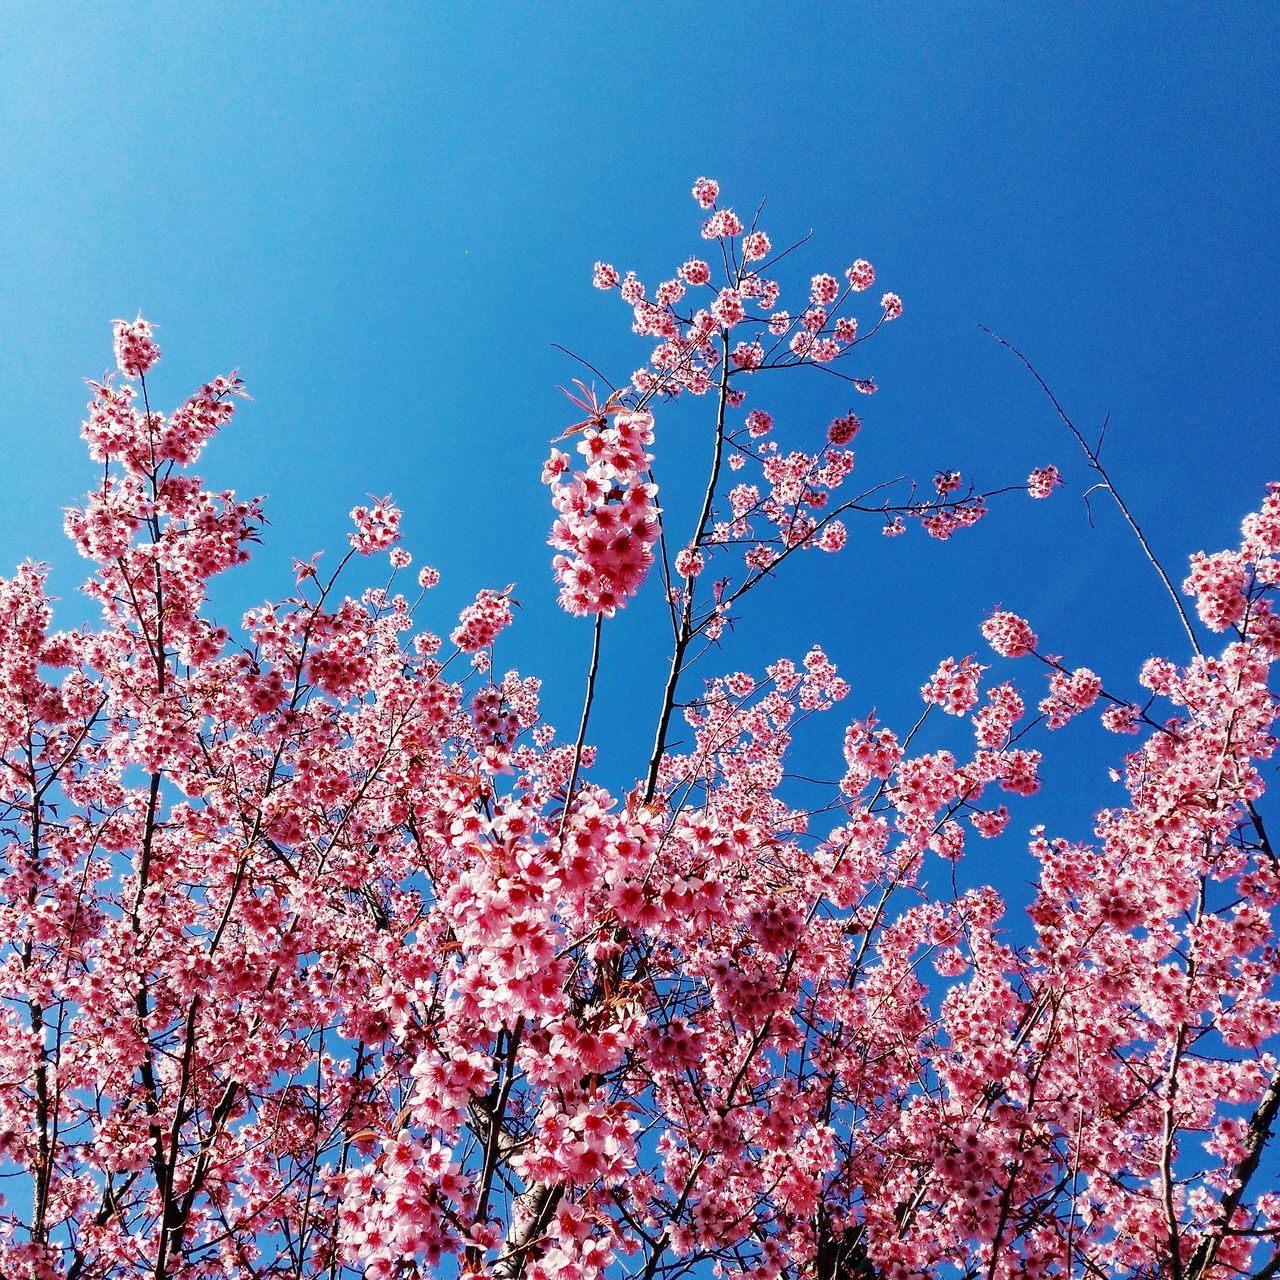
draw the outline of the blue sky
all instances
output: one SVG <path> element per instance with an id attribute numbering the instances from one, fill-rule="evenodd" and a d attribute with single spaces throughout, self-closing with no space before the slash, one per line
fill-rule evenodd
<path id="1" fill-rule="evenodd" d="M 983 525 L 945 545 L 856 527 L 843 558 L 811 557 L 787 582 L 754 596 L 718 669 L 752 667 L 820 641 L 855 685 L 851 700 L 821 733 L 832 747 L 849 712 L 914 720 L 918 688 L 942 656 L 980 651 L 979 621 L 997 603 L 1030 615 L 1047 645 L 1124 692 L 1151 651 L 1183 656 L 1176 618 L 1115 514 L 1097 501 L 1092 529 L 1079 498 L 1089 477 L 1024 371 L 978 330 L 983 322 L 1024 346 L 1083 427 L 1112 414 L 1106 461 L 1177 579 L 1191 549 L 1228 545 L 1280 462 L 1275 443 L 1278 11 L 1270 5 L 276 5 L 141 5 L 24 7 L 8 13 L 0 66 L 0 573 L 27 555 L 51 562 L 69 620 L 81 568 L 61 533 L 61 513 L 93 480 L 78 434 L 88 377 L 110 363 L 109 320 L 144 310 L 167 352 L 152 381 L 166 405 L 212 374 L 239 366 L 255 399 L 211 453 L 204 471 L 216 483 L 267 496 L 271 527 L 259 562 L 220 589 L 226 615 L 291 588 L 290 557 L 341 546 L 353 503 L 391 489 L 406 508 L 407 546 L 446 575 L 425 620 L 443 631 L 476 589 L 515 583 L 524 611 L 497 660 L 545 676 L 549 715 L 568 733 L 577 712 L 590 628 L 557 612 L 545 538 L 551 514 L 538 474 L 549 441 L 570 419 L 556 387 L 578 372 L 551 344 L 559 341 L 622 379 L 644 358 L 622 306 L 589 288 L 590 264 L 603 257 L 656 283 L 700 243 L 690 183 L 705 172 L 740 209 L 769 198 L 763 223 L 778 242 L 814 230 L 799 275 L 870 257 L 907 310 L 865 356 L 883 390 L 864 403 L 858 467 L 864 480 L 957 466 L 984 485 L 1022 481 L 1032 466 L 1057 461 L 1070 485 L 1048 504 L 1012 496 Z M 610 777 L 639 773 L 661 690 L 659 603 L 652 593 L 607 630 L 597 738 Z M 1022 804 L 1016 817 L 1084 833 L 1118 743 L 1080 724 L 1055 743 L 1061 763 L 1044 800 Z M 833 382 L 799 379 L 758 400 L 800 434 L 850 406 Z M 687 414 L 673 414 L 657 458 L 676 520 L 703 465 Z"/>

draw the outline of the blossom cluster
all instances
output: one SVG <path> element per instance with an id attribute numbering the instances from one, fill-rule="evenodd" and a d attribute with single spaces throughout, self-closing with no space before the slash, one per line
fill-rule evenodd
<path id="1" fill-rule="evenodd" d="M 653 441 L 653 416 L 646 412 L 616 412 L 612 420 L 586 430 L 576 448 L 583 461 L 575 471 L 570 456 L 554 448 L 542 472 L 558 516 L 548 541 L 558 552 L 553 561 L 562 607 L 574 614 L 611 615 L 638 591 L 654 558 L 652 549 L 659 532 L 656 486 L 644 479 L 650 456 L 645 450 Z"/>
<path id="2" fill-rule="evenodd" d="M 459 624 L 451 634 L 450 639 L 461 651 L 475 653 L 491 646 L 496 638 L 513 620 L 509 593 L 483 589 L 477 596 L 474 602 L 460 613 Z"/>
<path id="3" fill-rule="evenodd" d="M 711 215 L 703 222 L 701 236 L 716 245 L 715 258 L 725 265 L 719 280 L 709 260 L 692 256 L 651 291 L 630 271 L 624 276 L 609 263 L 596 262 L 592 282 L 601 290 L 616 290 L 632 312 L 634 332 L 657 340 L 646 366 L 633 373 L 630 384 L 639 394 L 705 394 L 716 386 L 716 373 L 728 359 L 731 370 L 746 373 L 784 365 L 829 364 L 840 360 L 871 333 L 859 336 L 857 318 L 844 310 L 853 294 L 867 290 L 875 280 L 874 267 L 860 258 L 843 273 L 845 284 L 828 272 L 813 275 L 803 307 L 794 313 L 780 307 L 782 285 L 766 274 L 774 247 L 769 234 L 755 225 L 748 227 L 732 209 L 719 207 L 719 184 L 703 177 L 693 187 L 694 199 Z M 891 291 L 882 297 L 880 314 L 871 331 L 902 315 L 902 300 Z M 869 378 L 854 379 L 859 390 L 870 393 L 876 388 Z"/>
<path id="4" fill-rule="evenodd" d="M 808 723 L 863 695 L 823 648 L 688 683 L 694 640 L 715 638 L 735 597 L 804 547 L 837 550 L 848 534 L 832 494 L 851 472 L 859 418 L 847 409 L 792 448 L 774 435 L 808 429 L 732 399 L 755 354 L 734 361 L 728 331 L 779 340 L 789 362 L 796 332 L 853 345 L 840 300 L 874 284 L 869 263 L 813 277 L 798 329 L 768 300 L 769 236 L 718 205 L 718 185 L 702 178 L 693 190 L 731 278 L 717 288 L 707 262 L 692 259 L 650 304 L 688 338 L 683 291 L 703 288 L 712 343 L 670 368 L 720 372 L 713 475 L 702 518 L 672 556 L 673 662 L 648 768 L 610 788 L 582 729 L 567 743 L 541 717 L 538 680 L 489 670 L 495 639 L 514 624 L 512 589 L 481 591 L 452 626 L 428 625 L 396 583 L 338 590 L 384 549 L 398 571 L 411 563 L 390 498 L 355 508 L 344 566 L 328 581 L 300 560 L 291 595 L 250 609 L 237 629 L 211 618 L 209 581 L 246 560 L 265 520 L 259 503 L 209 488 L 188 467 L 231 416 L 242 391 L 235 375 L 212 381 L 169 416 L 148 411 L 139 382 L 160 357 L 146 321 L 116 327 L 119 373 L 95 388 L 84 435 L 104 474 L 65 526 L 89 568 L 95 621 L 58 631 L 45 570 L 26 564 L 0 586 L 0 1159 L 30 1190 L 0 1205 L 0 1275 L 48 1280 L 296 1276 L 297 1280 L 420 1280 L 438 1274 L 557 1280 L 704 1271 L 733 1280 L 1050 1276 L 1261 1275 L 1280 1216 L 1280 1198 L 1253 1178 L 1280 1103 L 1279 874 L 1262 812 L 1276 748 L 1280 486 L 1245 520 L 1239 547 L 1194 556 L 1184 587 L 1220 649 L 1147 660 L 1132 695 L 1043 652 L 1029 620 L 1001 609 L 980 625 L 994 658 L 945 657 L 923 685 L 920 720 L 900 731 L 860 704 L 847 714 L 837 780 L 800 770 L 793 747 Z M 633 597 L 653 562 L 659 516 L 649 472 L 653 420 L 638 381 L 567 434 L 547 463 L 562 604 L 603 617 Z M 1132 736 L 1090 838 L 1056 837 L 1036 821 L 1040 787 L 1074 782 L 1051 752 L 1100 704 L 1105 727 Z M 956 471 L 940 471 L 930 499 L 867 509 L 944 535 L 980 507 Z M 1023 920 L 967 857 L 975 838 L 1035 877 Z M 1039 703 L 991 668 L 1028 656 L 1049 682 Z M 651 323 L 642 283 L 600 264 L 596 276 Z M 747 563 L 736 581 L 711 572 L 740 543 Z"/>

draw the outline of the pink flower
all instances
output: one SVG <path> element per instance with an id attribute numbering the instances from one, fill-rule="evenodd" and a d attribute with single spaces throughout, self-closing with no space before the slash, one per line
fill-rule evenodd
<path id="1" fill-rule="evenodd" d="M 543 484 L 551 484 L 569 469 L 571 462 L 570 456 L 562 451 L 553 448 L 543 468 L 541 477 Z"/>
<path id="2" fill-rule="evenodd" d="M 842 521 L 832 520 L 824 526 L 816 545 L 825 552 L 832 553 L 842 550 L 847 543 L 847 530 Z"/>
<path id="3" fill-rule="evenodd" d="M 144 376 L 160 358 L 161 351 L 152 338 L 152 325 L 139 315 L 133 323 L 120 320 L 113 321 L 117 369 L 127 377 L 134 378 Z"/>
<path id="4" fill-rule="evenodd" d="M 581 471 L 570 471 L 567 456 L 552 459 L 544 473 L 550 484 L 557 516 L 548 541 L 559 553 L 552 560 L 554 574 L 561 585 L 560 603 L 569 613 L 611 615 L 638 591 L 653 560 L 652 547 L 658 536 L 658 510 L 654 502 L 657 488 L 643 478 L 651 457 L 645 449 L 653 440 L 653 419 L 649 413 L 618 414 L 601 430 L 587 430 L 577 448 L 586 463 Z"/>
<path id="5" fill-rule="evenodd" d="M 994 687 L 987 692 L 987 703 L 974 717 L 973 722 L 976 742 L 979 747 L 988 750 L 997 750 L 1007 745 L 1015 724 L 1023 716 L 1025 708 L 1022 698 L 1010 684 L 1002 684 Z"/>
<path id="6" fill-rule="evenodd" d="M 925 702 L 940 706 L 948 715 L 963 715 L 975 705 L 978 699 L 978 684 L 985 667 L 966 657 L 958 662 L 952 658 L 945 659 L 925 686 L 920 691 Z"/>
<path id="7" fill-rule="evenodd" d="M 1037 644 L 1037 637 L 1026 620 L 1010 612 L 998 610 L 982 624 L 982 633 L 994 651 L 1001 656 L 1008 658 L 1020 657 L 1034 652 Z"/>
<path id="8" fill-rule="evenodd" d="M 716 300 L 712 303 L 711 310 L 719 323 L 727 328 L 739 323 L 745 316 L 745 309 L 738 289 L 726 288 L 721 290 Z"/>
<path id="9" fill-rule="evenodd" d="M 765 231 L 757 230 L 747 234 L 744 238 L 742 248 L 744 260 L 754 261 L 766 258 L 771 250 L 771 242 Z"/>
<path id="10" fill-rule="evenodd" d="M 813 276 L 811 283 L 811 291 L 810 296 L 813 303 L 824 307 L 835 301 L 839 293 L 839 285 L 835 278 L 828 274 L 823 273 Z"/>
<path id="11" fill-rule="evenodd" d="M 708 209 L 713 207 L 719 193 L 719 184 L 714 180 L 704 177 L 699 177 L 693 186 L 692 193 L 695 199 L 703 208 Z"/>
<path id="12" fill-rule="evenodd" d="M 848 270 L 846 274 L 852 289 L 859 292 L 869 288 L 875 281 L 875 271 L 871 264 L 865 260 L 859 258 Z"/>
<path id="13" fill-rule="evenodd" d="M 1241 621 L 1245 614 L 1248 579 L 1245 556 L 1241 553 L 1225 551 L 1212 555 L 1197 552 L 1191 559 L 1191 571 L 1183 584 L 1183 592 L 1196 596 L 1197 611 L 1203 621 L 1213 632 L 1221 631 Z"/>
<path id="14" fill-rule="evenodd" d="M 1006 806 L 1000 805 L 995 811 L 977 811 L 970 815 L 970 820 L 972 824 L 983 838 L 995 838 L 1002 834 L 1006 828 L 1009 820 L 1009 812 Z"/>
<path id="15" fill-rule="evenodd" d="M 744 229 L 743 223 L 732 210 L 726 209 L 717 211 L 703 226 L 702 235 L 704 239 L 730 239 L 742 233 Z"/>
<path id="16" fill-rule="evenodd" d="M 451 634 L 450 639 L 461 651 L 474 653 L 491 645 L 499 633 L 514 621 L 507 592 L 484 590 L 478 594 L 474 603 L 466 607 L 460 615 L 459 625 Z"/>
<path id="17" fill-rule="evenodd" d="M 390 548 L 400 537 L 401 510 L 391 503 L 389 496 L 374 500 L 372 506 L 358 506 L 350 511 L 350 517 L 355 525 L 355 531 L 348 535 L 349 542 L 361 555 L 368 555 Z"/>
<path id="18" fill-rule="evenodd" d="M 709 283 L 711 276 L 709 264 L 702 260 L 690 258 L 679 269 L 680 273 L 688 284 L 692 286 L 705 285 Z"/>
<path id="19" fill-rule="evenodd" d="M 814 337 L 807 329 L 799 328 L 792 335 L 788 344 L 790 350 L 798 357 L 803 358 L 808 355 L 814 343 Z"/>
<path id="20" fill-rule="evenodd" d="M 698 576 L 703 570 L 705 566 L 705 559 L 703 554 L 697 547 L 685 547 L 675 556 L 675 568 L 678 575 L 683 578 L 688 579 Z"/>
<path id="21" fill-rule="evenodd" d="M 1035 794 L 1040 788 L 1038 772 L 1042 757 L 1040 751 L 1019 749 L 1004 752 L 999 755 L 999 781 L 1002 789 L 1018 795 L 1027 796 Z"/>
<path id="22" fill-rule="evenodd" d="M 839 446 L 846 444 L 854 438 L 860 430 L 862 424 L 855 414 L 850 412 L 832 421 L 828 428 L 827 437 L 829 443 Z"/>
<path id="23" fill-rule="evenodd" d="M 1045 467 L 1034 469 L 1028 477 L 1027 486 L 1031 497 L 1037 499 L 1046 499 L 1054 489 L 1062 484 L 1059 472 L 1056 466 L 1050 465 Z"/>
<path id="24" fill-rule="evenodd" d="M 1048 696 L 1040 702 L 1039 708 L 1046 717 L 1047 728 L 1054 729 L 1062 727 L 1076 715 L 1092 707 L 1101 693 L 1101 679 L 1088 668 L 1080 668 L 1070 675 L 1060 672 L 1054 673 L 1050 679 L 1050 690 Z"/>
<path id="25" fill-rule="evenodd" d="M 1141 731 L 1139 707 L 1129 704 L 1108 706 L 1102 713 L 1101 720 L 1105 728 L 1114 733 L 1132 734 Z"/>
<path id="26" fill-rule="evenodd" d="M 669 307 L 680 301 L 685 294 L 685 287 L 675 278 L 661 281 L 655 292 L 655 300 L 663 306 Z"/>
<path id="27" fill-rule="evenodd" d="M 885 321 L 891 321 L 901 316 L 903 308 L 901 298 L 895 293 L 887 292 L 882 297 L 881 304 L 883 308 Z"/>

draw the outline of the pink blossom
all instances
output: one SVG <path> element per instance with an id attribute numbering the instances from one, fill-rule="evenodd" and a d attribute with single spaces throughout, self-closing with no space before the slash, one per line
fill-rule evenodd
<path id="1" fill-rule="evenodd" d="M 681 275 L 688 284 L 692 286 L 706 285 L 710 282 L 711 274 L 709 264 L 703 260 L 691 258 L 684 263 L 679 269 Z"/>
<path id="2" fill-rule="evenodd" d="M 696 577 L 705 568 L 705 558 L 702 552 L 695 547 L 685 547 L 677 554 L 675 560 L 675 568 L 678 575 L 687 579 Z"/>
<path id="3" fill-rule="evenodd" d="M 126 377 L 135 378 L 144 376 L 160 358 L 161 353 L 152 336 L 153 326 L 139 315 L 134 322 L 119 320 L 114 321 L 115 353 L 117 367 Z"/>
<path id="4" fill-rule="evenodd" d="M 996 611 L 982 625 L 982 634 L 996 653 L 1007 658 L 1014 658 L 1035 652 L 1037 638 L 1025 619 L 1006 611 Z"/>
<path id="5" fill-rule="evenodd" d="M 988 691 L 986 704 L 974 717 L 973 721 L 977 746 L 989 750 L 997 750 L 1005 746 L 1011 738 L 1016 722 L 1024 713 L 1024 704 L 1022 698 L 1010 684 L 995 686 Z"/>
<path id="6" fill-rule="evenodd" d="M 372 1280 L 513 1273 L 510 1280 L 584 1280 L 679 1269 L 783 1280 L 834 1271 L 898 1280 L 966 1273 L 997 1279 L 1259 1273 L 1280 1215 L 1257 1141 L 1274 1118 L 1280 1003 L 1275 957 L 1280 878 L 1264 827 L 1276 747 L 1280 488 L 1271 487 L 1235 546 L 1196 554 L 1185 586 L 1223 642 L 1146 660 L 1138 702 L 1115 703 L 1093 671 L 1041 655 L 1052 674 L 1037 718 L 1010 682 L 978 690 L 984 668 L 972 658 L 944 660 L 921 693 L 955 717 L 880 723 L 870 661 L 848 682 L 823 647 L 742 670 L 768 608 L 878 623 L 902 602 L 928 643 L 928 605 L 907 577 L 881 599 L 795 554 L 918 522 L 937 538 L 984 518 L 984 496 L 870 477 L 843 509 L 857 420 L 780 400 L 776 421 L 742 397 L 772 379 L 739 377 L 709 309 L 680 315 L 671 278 L 646 303 L 633 276 L 630 320 L 657 349 L 643 371 L 601 403 L 587 388 L 546 469 L 560 603 L 598 621 L 641 591 L 662 529 L 676 572 L 643 626 L 568 647 L 580 667 L 549 702 L 572 718 L 563 734 L 541 719 L 539 679 L 493 665 L 493 640 L 514 620 L 510 590 L 480 592 L 445 642 L 375 564 L 304 556 L 237 628 L 215 620 L 210 585 L 271 533 L 259 503 L 207 486 L 190 468 L 240 410 L 237 376 L 212 378 L 170 414 L 148 409 L 127 379 L 94 386 L 83 435 L 95 463 L 92 487 L 64 524 L 89 569 L 83 610 L 54 597 L 51 572 L 26 562 L 0 584 L 0 1155 L 12 1193 L 0 1206 L 2 1277 L 360 1275 Z M 1100 773 L 1047 731 L 1107 699 L 1105 727 L 1132 735 Z M 398 510 L 385 498 L 358 510 L 354 542 L 407 569 Z M 997 654 L 1036 653 L 1029 623 L 1001 610 L 982 629 Z M 702 477 L 712 444 L 711 482 L 659 513 L 650 467 Z M 861 705 L 824 765 L 823 714 L 855 693 Z M 832 321 L 821 301 L 804 312 L 805 362 L 822 357 Z M 1037 798 L 1043 783 L 1070 802 L 1110 776 L 1106 807 L 1093 814 Z M 663 439 L 649 408 L 695 393 Z M 725 256 L 741 304 L 770 294 Z M 958 867 L 973 838 L 1007 842 Z M 805 593 L 779 596 L 796 567 Z"/>
<path id="7" fill-rule="evenodd" d="M 841 520 L 831 520 L 823 528 L 816 544 L 822 550 L 829 553 L 834 553 L 840 551 L 846 546 L 848 538 L 847 528 Z"/>
<path id="8" fill-rule="evenodd" d="M 1108 706 L 1103 712 L 1101 718 L 1103 725 L 1110 731 L 1114 733 L 1125 733 L 1130 734 L 1139 732 L 1141 727 L 1139 709 L 1132 705 L 1121 705 L 1119 706 Z"/>
<path id="9" fill-rule="evenodd" d="M 947 713 L 953 715 L 963 715 L 975 705 L 978 699 L 978 686 L 981 674 L 986 668 L 967 657 L 958 662 L 953 658 L 946 658 L 920 692 L 926 702 L 939 706 Z"/>
<path id="10" fill-rule="evenodd" d="M 1040 499 L 1047 498 L 1055 488 L 1059 487 L 1062 483 L 1058 469 L 1051 465 L 1035 469 L 1031 472 L 1027 482 L 1028 491 L 1033 498 Z"/>
<path id="11" fill-rule="evenodd" d="M 655 299 L 659 304 L 669 307 L 679 302 L 685 296 L 685 289 L 678 279 L 672 278 L 661 282 L 655 292 Z"/>
<path id="12" fill-rule="evenodd" d="M 850 412 L 833 420 L 828 428 L 827 437 L 830 443 L 837 446 L 847 444 L 861 429 L 861 422 L 856 415 Z"/>
<path id="13" fill-rule="evenodd" d="M 999 781 L 1004 790 L 1023 796 L 1033 795 L 1040 789 L 1038 771 L 1042 756 L 1039 751 L 1018 749 L 1002 752 L 999 757 Z"/>
<path id="14" fill-rule="evenodd" d="M 645 286 L 636 276 L 635 271 L 628 271 L 620 286 L 620 293 L 623 301 L 633 306 L 641 302 L 645 296 Z"/>
<path id="15" fill-rule="evenodd" d="M 992 811 L 977 811 L 970 815 L 970 820 L 975 828 L 983 838 L 991 839 L 997 837 L 1003 833 L 1007 826 L 1009 818 L 1009 811 L 1006 806 L 1002 805 Z"/>
<path id="16" fill-rule="evenodd" d="M 719 193 L 719 184 L 714 180 L 705 177 L 701 177 L 695 182 L 692 193 L 696 201 L 705 209 L 713 207 Z"/>
<path id="17" fill-rule="evenodd" d="M 863 259 L 859 259 L 850 267 L 846 273 L 851 288 L 855 291 L 860 292 L 868 288 L 874 283 L 875 277 L 874 269 L 870 263 Z"/>
<path id="18" fill-rule="evenodd" d="M 541 479 L 544 484 L 549 484 L 553 483 L 568 470 L 571 464 L 571 456 L 560 450 L 553 448 L 543 468 Z"/>
<path id="19" fill-rule="evenodd" d="M 588 430 L 578 447 L 587 465 L 580 471 L 569 471 L 566 463 L 548 464 L 553 503 L 558 513 L 549 541 L 558 552 L 553 561 L 554 573 L 561 584 L 560 603 L 569 613 L 611 615 L 639 590 L 653 559 L 651 548 L 658 535 L 656 487 L 641 478 L 651 456 L 645 451 L 653 439 L 653 420 L 650 414 L 618 414 L 610 425 L 598 431 Z"/>
<path id="20" fill-rule="evenodd" d="M 813 303 L 824 307 L 835 301 L 839 293 L 839 285 L 834 277 L 822 272 L 811 279 L 810 296 Z"/>
<path id="21" fill-rule="evenodd" d="M 720 291 L 718 297 L 712 304 L 711 309 L 712 313 L 720 324 L 726 327 L 731 327 L 741 321 L 745 316 L 745 308 L 742 302 L 741 296 L 737 289 L 725 288 Z"/>
<path id="22" fill-rule="evenodd" d="M 702 236 L 706 239 L 730 239 L 739 235 L 744 230 L 743 223 L 731 209 L 718 210 L 702 227 Z"/>
<path id="23" fill-rule="evenodd" d="M 399 508 L 393 505 L 389 496 L 372 500 L 372 506 L 357 506 L 349 513 L 356 530 L 347 536 L 350 543 L 361 555 L 369 555 L 389 548 L 399 540 L 402 514 Z"/>
<path id="24" fill-rule="evenodd" d="M 451 640 L 461 651 L 474 653 L 492 644 L 500 632 L 512 623 L 513 619 L 508 593 L 485 590 L 478 594 L 474 603 L 466 607 L 460 615 L 459 625 L 451 634 Z"/>
<path id="25" fill-rule="evenodd" d="M 1245 554 L 1224 551 L 1215 555 L 1195 554 L 1191 561 L 1191 572 L 1183 584 L 1183 592 L 1196 597 L 1197 610 L 1203 622 L 1213 631 L 1221 631 L 1240 622 L 1245 612 L 1247 578 Z"/>
<path id="26" fill-rule="evenodd" d="M 1050 729 L 1062 727 L 1078 714 L 1092 707 L 1100 695 L 1102 688 L 1100 678 L 1087 668 L 1081 668 L 1072 673 L 1056 672 L 1051 676 L 1049 694 L 1039 705 Z"/>

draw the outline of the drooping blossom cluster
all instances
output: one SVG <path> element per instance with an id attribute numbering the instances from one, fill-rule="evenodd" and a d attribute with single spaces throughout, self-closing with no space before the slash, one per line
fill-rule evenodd
<path id="1" fill-rule="evenodd" d="M 722 361 L 713 457 L 750 446 L 761 475 L 713 477 L 705 517 L 671 543 L 674 652 L 651 755 L 609 788 L 582 729 L 569 743 L 541 720 L 538 680 L 488 669 L 493 639 L 513 623 L 511 590 L 480 592 L 445 640 L 391 584 L 357 588 L 354 553 L 332 574 L 299 560 L 291 595 L 252 607 L 235 629 L 210 617 L 209 580 L 245 561 L 263 526 L 261 504 L 206 489 L 187 463 L 230 418 L 239 380 L 210 382 L 189 446 L 160 444 L 174 418 L 135 408 L 141 388 L 113 378 L 94 390 L 84 436 L 107 474 L 65 523 L 90 572 L 95 622 L 57 631 L 45 570 L 28 564 L 0 583 L 0 1164 L 0 1275 L 18 1280 L 421 1280 L 444 1273 L 549 1280 L 712 1273 L 742 1280 L 935 1280 L 947 1276 L 1214 1280 L 1268 1274 L 1280 1205 L 1256 1171 L 1280 1109 L 1277 863 L 1263 812 L 1275 745 L 1280 486 L 1246 519 L 1240 548 L 1194 558 L 1186 589 L 1225 647 L 1147 661 L 1131 690 L 1042 654 L 1028 620 L 1001 610 L 980 625 L 998 668 L 948 657 L 927 680 L 918 724 L 895 730 L 822 648 L 691 682 L 692 650 L 743 587 L 840 526 L 824 504 L 858 420 L 816 427 L 806 462 L 758 443 L 798 425 L 737 404 Z M 570 610 L 603 615 L 636 593 L 657 535 L 618 524 L 633 501 L 658 521 L 646 476 L 654 423 L 644 405 L 617 400 L 573 431 L 581 463 L 556 450 L 548 464 Z M 1112 800 L 1083 843 L 1038 826 L 1040 787 L 1078 787 L 1057 753 L 1101 702 L 1106 727 L 1130 734 Z M 852 703 L 835 780 L 794 776 L 793 744 L 809 721 Z M 757 521 L 770 562 L 728 582 L 711 571 L 734 521 Z M 973 838 L 1034 883 L 1025 919 L 965 861 Z M 385 501 L 358 510 L 352 551 L 385 549 L 405 568 L 397 510 Z M 1050 672 L 1037 717 L 998 661 L 1034 655 Z M 713 237 L 734 232 L 713 181 L 694 187 Z M 961 477 L 941 472 L 933 514 L 960 500 Z M 874 274 L 857 262 L 846 279 L 865 290 Z"/>
<path id="2" fill-rule="evenodd" d="M 613 615 L 640 587 L 653 560 L 652 548 L 659 534 L 656 487 L 643 478 L 650 458 L 646 450 L 653 441 L 653 417 L 648 412 L 619 412 L 585 431 L 577 446 L 583 464 L 574 471 L 569 455 L 555 448 L 542 473 L 558 515 L 549 542 L 559 552 L 553 560 L 562 606 L 571 613 Z"/>

